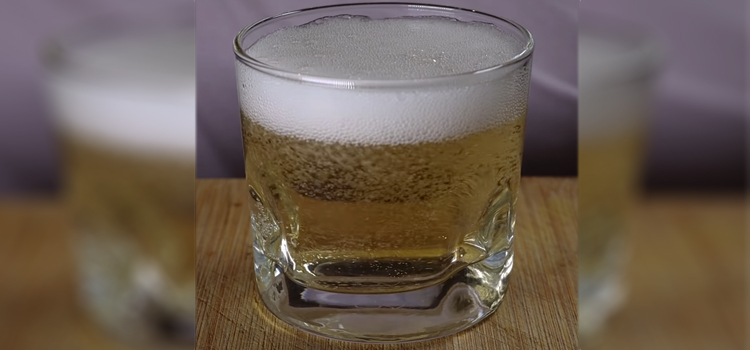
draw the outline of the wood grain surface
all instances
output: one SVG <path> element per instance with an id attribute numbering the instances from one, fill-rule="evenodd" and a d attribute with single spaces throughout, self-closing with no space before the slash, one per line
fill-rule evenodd
<path id="1" fill-rule="evenodd" d="M 397 345 L 368 345 L 337 341 L 312 335 L 285 324 L 266 310 L 257 292 L 253 274 L 252 243 L 246 184 L 242 179 L 212 179 L 198 180 L 196 185 L 197 225 L 196 239 L 197 269 L 197 349 L 271 349 L 288 350 L 411 349 L 415 350 L 512 349 L 576 349 L 577 279 L 576 241 L 577 225 L 577 181 L 572 178 L 523 178 L 517 213 L 514 267 L 507 296 L 497 312 L 473 328 L 449 337 L 429 341 Z"/>

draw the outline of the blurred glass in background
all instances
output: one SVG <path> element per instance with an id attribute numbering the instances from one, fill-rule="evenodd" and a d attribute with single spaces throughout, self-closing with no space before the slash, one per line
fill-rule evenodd
<path id="1" fill-rule="evenodd" d="M 606 0 L 580 3 L 579 21 L 579 337 L 582 350 L 745 349 L 747 345 L 747 278 L 745 220 L 747 207 L 744 195 L 746 175 L 746 86 L 743 80 L 746 67 L 746 8 L 744 3 L 730 0 L 685 2 L 670 0 Z"/>
<path id="2" fill-rule="evenodd" d="M 44 104 L 48 110 L 61 167 L 59 199 L 47 196 L 31 200 L 5 199 L 0 206 L 0 243 L 7 251 L 0 265 L 16 267 L 0 273 L 6 286 L 0 288 L 0 328 L 0 341 L 11 349 L 194 349 L 195 317 L 194 200 L 195 157 L 195 18 L 193 1 L 156 1 L 127 7 L 101 2 L 89 4 L 99 9 L 87 17 L 53 28 L 34 44 L 43 72 Z M 85 3 L 66 4 L 86 12 Z"/>
<path id="3" fill-rule="evenodd" d="M 651 112 L 651 91 L 659 55 L 657 42 L 634 25 L 617 21 L 599 14 L 585 13 L 579 17 L 578 69 L 579 75 L 579 246 L 578 254 L 579 261 L 579 340 L 583 346 L 603 326 L 607 319 L 622 303 L 627 289 L 623 280 L 625 262 L 632 257 L 628 253 L 627 232 L 632 229 L 633 209 L 637 205 L 642 170 L 644 143 Z"/>
<path id="4" fill-rule="evenodd" d="M 192 6 L 166 9 L 135 19 L 104 20 L 62 35 L 47 47 L 46 56 L 51 109 L 57 118 L 64 162 L 64 193 L 77 233 L 75 245 L 83 301 L 97 321 L 112 331 L 131 340 L 151 344 L 180 342 L 192 346 L 194 330 L 194 137 L 195 133 L 194 114 L 195 83 L 194 66 L 194 21 Z"/>

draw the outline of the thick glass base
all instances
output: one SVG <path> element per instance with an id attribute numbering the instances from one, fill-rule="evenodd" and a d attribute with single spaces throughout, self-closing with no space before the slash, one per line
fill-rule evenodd
<path id="1" fill-rule="evenodd" d="M 502 251 L 460 270 L 447 280 L 429 287 L 399 293 L 364 294 L 335 293 L 307 287 L 288 278 L 279 265 L 255 251 L 256 277 L 263 301 L 270 311 L 284 321 L 304 330 L 320 335 L 346 341 L 383 343 L 416 341 L 446 336 L 468 328 L 476 324 L 496 310 L 504 297 L 508 284 L 508 278 L 513 265 L 513 252 Z"/>

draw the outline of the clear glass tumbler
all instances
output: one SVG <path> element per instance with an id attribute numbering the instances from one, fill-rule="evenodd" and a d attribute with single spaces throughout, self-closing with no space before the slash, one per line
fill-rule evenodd
<path id="1" fill-rule="evenodd" d="M 411 341 L 448 335 L 470 327 L 496 310 L 505 294 L 513 260 L 514 207 L 518 192 L 533 43 L 530 33 L 516 23 L 476 11 L 431 5 L 386 3 L 327 6 L 286 13 L 249 25 L 238 34 L 234 44 L 248 188 L 250 194 L 256 280 L 267 308 L 284 321 L 313 333 L 350 341 L 383 342 Z"/>

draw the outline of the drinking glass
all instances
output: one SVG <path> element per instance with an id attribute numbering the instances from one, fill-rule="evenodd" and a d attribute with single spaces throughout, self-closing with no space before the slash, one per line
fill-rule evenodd
<path id="1" fill-rule="evenodd" d="M 530 33 L 514 22 L 477 11 L 434 5 L 385 3 L 326 6 L 285 13 L 255 23 L 240 31 L 234 43 L 247 181 L 250 200 L 255 269 L 258 288 L 266 307 L 282 320 L 310 332 L 344 340 L 371 342 L 401 342 L 444 336 L 472 326 L 497 309 L 506 292 L 513 263 L 513 237 L 533 45 Z M 399 75 L 379 66 L 388 54 L 407 55 L 420 62 L 441 64 L 449 60 L 443 55 L 454 43 L 445 40 L 421 52 L 362 30 L 376 20 L 399 19 L 383 25 L 404 25 L 404 31 L 423 35 L 429 26 L 419 21 L 429 16 L 491 26 L 496 37 L 507 42 L 508 58 L 498 63 L 494 57 L 468 57 L 479 62 L 480 68 L 426 76 L 415 76 L 408 70 Z M 333 71 L 318 73 L 314 64 L 291 69 L 278 63 L 287 48 L 300 44 L 313 44 L 315 52 L 303 52 L 301 59 L 342 59 L 320 49 L 327 44 L 344 45 L 339 39 L 324 43 L 325 38 L 341 38 L 345 35 L 372 35 L 361 39 L 382 43 L 383 56 L 362 58 L 361 71 L 346 72 L 333 65 Z M 303 31 L 330 20 L 349 21 L 354 33 L 323 32 L 305 42 L 283 42 L 264 53 L 253 53 L 253 46 L 269 34 L 293 27 Z"/>

